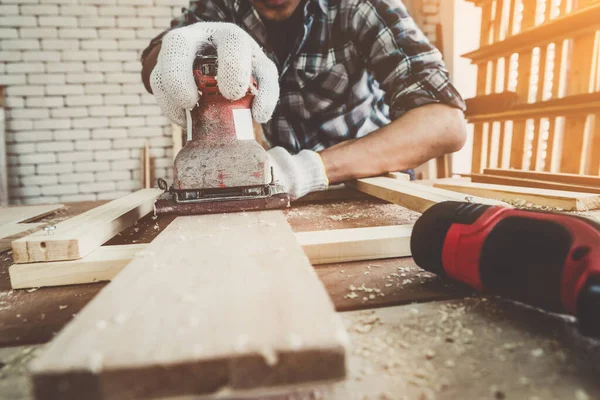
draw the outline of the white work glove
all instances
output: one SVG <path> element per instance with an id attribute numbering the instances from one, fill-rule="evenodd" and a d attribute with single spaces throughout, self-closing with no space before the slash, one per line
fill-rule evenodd
<path id="1" fill-rule="evenodd" d="M 248 90 L 252 74 L 257 81 L 258 89 L 252 103 L 252 116 L 258 123 L 266 123 L 271 117 L 279 97 L 278 71 L 275 65 L 264 53 L 260 47 L 243 29 L 232 23 L 218 22 L 200 22 L 172 30 L 164 36 L 156 64 L 150 76 L 150 84 L 157 102 L 167 117 L 180 126 L 186 126 L 185 109 L 192 109 L 200 99 L 193 75 L 193 64 L 197 54 L 211 47 L 216 48 L 218 67 L 217 78 L 219 90 L 226 99 L 235 100 L 242 98 Z"/>
<path id="2" fill-rule="evenodd" d="M 290 200 L 295 200 L 313 191 L 324 190 L 328 187 L 329 183 L 321 156 L 316 152 L 309 150 L 303 150 L 295 155 L 291 155 L 288 151 L 281 147 L 275 147 L 268 151 L 275 181 L 283 185 L 290 196 Z"/>

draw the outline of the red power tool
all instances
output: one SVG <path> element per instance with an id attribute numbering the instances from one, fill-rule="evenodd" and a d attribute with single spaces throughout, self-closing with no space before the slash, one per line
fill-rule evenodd
<path id="1" fill-rule="evenodd" d="M 415 224 L 411 239 L 411 251 L 416 264 L 430 272 L 462 282 L 480 291 L 503 296 L 553 312 L 564 313 L 576 316 L 581 332 L 587 335 L 600 337 L 600 224 L 585 218 L 571 215 L 547 212 L 528 211 L 496 206 L 456 202 L 442 202 L 426 210 Z"/>
<path id="2" fill-rule="evenodd" d="M 221 95 L 217 81 L 217 58 L 215 54 L 199 55 L 195 61 L 193 70 L 195 82 L 201 95 L 198 103 L 187 115 L 187 126 L 188 139 L 175 158 L 173 169 L 174 180 L 170 188 L 165 180 L 159 179 L 159 187 L 165 191 L 155 203 L 155 214 L 175 214 L 179 215 L 258 210 L 289 207 L 290 199 L 283 186 L 275 182 L 267 151 L 254 139 L 251 111 L 251 104 L 254 96 L 252 92 L 257 83 L 252 78 L 248 85 L 246 95 L 239 100 L 231 101 Z"/>

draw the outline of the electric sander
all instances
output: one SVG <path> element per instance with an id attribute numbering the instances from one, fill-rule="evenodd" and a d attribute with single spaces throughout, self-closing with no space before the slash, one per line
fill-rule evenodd
<path id="1" fill-rule="evenodd" d="M 238 100 L 232 101 L 223 97 L 218 88 L 217 75 L 217 59 L 215 55 L 198 55 L 195 61 L 193 70 L 194 78 L 201 98 L 194 108 L 186 111 L 188 139 L 174 160 L 174 180 L 170 188 L 165 180 L 159 178 L 158 185 L 164 192 L 155 203 L 155 214 L 195 215 L 199 214 L 259 210 L 290 207 L 290 199 L 283 186 L 276 184 L 267 151 L 255 140 L 252 121 L 251 105 L 257 83 L 252 77 L 245 96 Z"/>

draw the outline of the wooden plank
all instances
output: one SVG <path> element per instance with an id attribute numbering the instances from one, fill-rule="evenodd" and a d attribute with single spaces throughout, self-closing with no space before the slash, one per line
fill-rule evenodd
<path id="1" fill-rule="evenodd" d="M 509 159 L 509 165 L 514 168 L 522 168 L 524 163 L 526 139 L 526 129 L 527 125 L 526 120 L 518 119 L 513 122 L 512 136 L 510 145 L 511 151 Z M 529 98 L 531 70 L 532 66 L 532 48 L 527 48 L 519 52 L 518 57 L 518 78 L 516 91 L 522 102 L 527 103 Z M 536 5 L 535 1 L 529 0 L 522 0 L 523 10 L 520 30 L 525 31 L 535 25 Z M 502 42 L 503 43 L 512 39 L 521 35 L 516 35 Z M 515 53 L 513 50 L 510 54 Z"/>
<path id="2" fill-rule="evenodd" d="M 503 201 L 522 201 L 529 202 L 535 205 L 545 206 L 572 211 L 581 211 L 592 210 L 600 207 L 600 195 L 594 194 L 542 189 L 529 188 L 512 186 L 462 182 L 459 181 L 450 183 L 434 183 L 435 187 L 477 196 L 486 197 Z"/>
<path id="3" fill-rule="evenodd" d="M 360 179 L 346 183 L 348 185 L 356 189 L 376 197 L 421 213 L 435 204 L 445 201 L 454 201 L 465 202 L 469 196 L 460 195 L 458 193 L 411 182 L 405 182 L 383 177 Z M 507 204 L 484 198 L 476 198 L 471 197 L 469 201 L 479 203 L 497 205 L 506 205 Z"/>
<path id="4" fill-rule="evenodd" d="M 574 185 L 563 183 L 558 183 L 538 180 L 499 176 L 480 174 L 469 174 L 473 183 L 484 183 L 504 185 L 524 187 L 558 190 L 575 192 L 600 194 L 600 186 L 595 187 L 591 186 Z"/>
<path id="5" fill-rule="evenodd" d="M 57 224 L 53 235 L 48 235 L 43 232 L 38 232 L 12 242 L 14 262 L 21 263 L 69 260 L 81 258 L 89 254 L 122 230 L 153 210 L 154 200 L 163 192 L 159 189 L 144 189 L 110 202 L 67 220 Z"/>
<path id="6" fill-rule="evenodd" d="M 546 23 L 536 26 L 532 24 L 523 24 L 521 32 L 511 36 L 500 42 L 487 45 L 483 42 L 479 49 L 461 56 L 472 60 L 473 64 L 481 64 L 488 60 L 500 57 L 507 56 L 516 52 L 533 49 L 534 47 L 554 42 L 583 33 L 596 30 L 600 25 L 600 4 L 585 9 L 577 10 L 564 16 L 560 16 Z"/>
<path id="7" fill-rule="evenodd" d="M 551 95 L 552 99 L 557 99 L 561 93 L 560 94 L 560 89 L 564 80 L 565 75 L 564 66 L 567 65 L 566 60 L 566 54 L 564 54 L 565 42 L 564 40 L 560 40 L 555 43 L 554 51 L 553 72 L 552 86 Z M 558 124 L 557 125 L 556 116 L 551 116 L 549 119 L 548 136 L 547 140 L 546 157 L 543 170 L 550 171 L 553 169 L 553 165 L 558 163 L 559 155 L 557 151 L 558 147 L 555 148 L 555 137 L 562 137 L 562 125 Z M 564 0 L 561 5 L 566 3 Z"/>
<path id="8" fill-rule="evenodd" d="M 413 225 L 402 225 L 400 226 L 389 226 L 304 232 L 295 233 L 296 238 L 312 265 L 365 260 L 374 260 L 410 256 L 410 237 Z M 82 259 L 76 260 L 42 263 L 15 264 L 8 267 L 12 289 L 69 285 L 112 280 L 135 256 L 146 248 L 148 244 L 132 244 L 101 247 Z"/>
<path id="9" fill-rule="evenodd" d="M 78 317 L 65 327 L 31 365 L 37 399 L 127 398 L 170 397 L 215 393 L 225 390 L 240 390 L 345 378 L 345 349 L 348 344 L 347 334 L 325 290 L 298 244 L 281 211 L 220 214 L 176 218 L 158 237 L 82 310 Z"/>
<path id="10" fill-rule="evenodd" d="M 596 113 L 594 117 L 594 123 L 592 133 L 590 140 L 590 153 L 588 173 L 598 175 L 600 175 L 600 113 Z"/>
<path id="11" fill-rule="evenodd" d="M 484 164 L 483 149 L 484 151 L 484 123 L 475 123 L 473 133 L 473 145 L 472 154 L 471 171 L 475 173 L 479 172 L 485 167 Z"/>
<path id="12" fill-rule="evenodd" d="M 50 204 L 48 205 L 16 206 L 12 207 L 0 207 L 0 225 L 29 222 L 35 219 L 41 218 L 65 207 L 61 204 Z"/>
<path id="13" fill-rule="evenodd" d="M 571 174 L 565 173 L 554 173 L 535 171 L 526 171 L 507 169 L 485 169 L 483 174 L 490 175 L 503 176 L 527 179 L 541 180 L 551 182 L 558 182 L 568 184 L 587 186 L 593 186 L 600 187 L 600 176 Z"/>
<path id="14" fill-rule="evenodd" d="M 310 261 L 314 265 L 362 260 L 372 260 L 410 256 L 410 239 L 412 231 L 412 226 L 391 226 L 322 231 L 304 232 L 296 233 L 296 238 Z"/>
<path id="15" fill-rule="evenodd" d="M 566 96 L 562 98 L 556 98 L 536 103 L 524 104 L 516 105 L 511 109 L 480 114 L 472 114 L 468 116 L 468 121 L 472 123 L 480 123 L 492 120 L 497 121 L 503 120 L 524 119 L 540 117 L 559 116 L 581 113 L 590 113 L 600 110 L 600 93 L 588 93 L 584 94 Z M 498 108 L 502 109 L 502 105 Z"/>
<path id="16" fill-rule="evenodd" d="M 148 244 L 132 244 L 128 245 L 102 246 L 87 256 L 79 260 L 63 261 L 43 263 L 15 264 L 9 267 L 11 285 L 13 289 L 17 289 L 68 285 L 88 283 L 112 280 L 135 256 L 146 248 Z"/>
<path id="17" fill-rule="evenodd" d="M 540 144 L 542 137 L 541 131 L 542 129 L 542 123 L 541 118 L 534 119 L 533 136 L 531 143 L 532 145 L 530 165 L 529 169 L 534 170 L 539 170 L 541 157 L 539 155 L 541 147 Z M 537 80 L 535 83 L 536 91 L 536 98 L 535 102 L 538 103 L 543 100 L 544 87 L 548 61 L 547 57 L 548 53 L 548 45 L 540 47 L 539 66 Z"/>
<path id="18" fill-rule="evenodd" d="M 570 95 L 582 94 L 591 92 L 595 86 L 596 65 L 596 57 L 594 56 L 596 49 L 596 31 L 588 34 L 577 37 L 573 41 L 572 47 L 571 68 L 567 84 L 567 93 Z M 567 117 L 565 123 L 565 128 L 562 143 L 560 166 L 560 171 L 570 173 L 580 173 L 583 163 L 585 154 L 584 147 L 584 139 L 586 135 L 587 123 L 587 114 L 580 114 Z"/>

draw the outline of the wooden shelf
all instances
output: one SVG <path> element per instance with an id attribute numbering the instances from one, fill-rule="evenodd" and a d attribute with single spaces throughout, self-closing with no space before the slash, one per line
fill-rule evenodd
<path id="1" fill-rule="evenodd" d="M 562 116 L 566 115 L 591 113 L 600 111 L 600 92 L 596 92 L 579 95 L 575 95 L 539 102 L 519 105 L 507 110 L 478 114 L 468 115 L 468 119 L 469 123 L 494 121 L 515 120 L 519 120 L 540 117 Z"/>
<path id="2" fill-rule="evenodd" d="M 527 29 L 500 42 L 484 46 L 474 51 L 465 54 L 461 57 L 470 58 L 473 64 L 479 64 L 486 61 L 496 59 L 525 50 L 531 50 L 537 46 L 576 36 L 582 32 L 597 30 L 600 26 L 600 3 L 571 13 L 562 17 L 559 17 L 546 23 Z"/>

